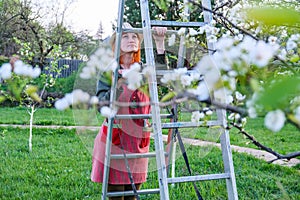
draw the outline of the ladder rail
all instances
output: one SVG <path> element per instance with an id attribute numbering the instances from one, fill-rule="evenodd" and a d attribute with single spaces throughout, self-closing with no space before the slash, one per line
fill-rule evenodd
<path id="1" fill-rule="evenodd" d="M 229 174 L 230 176 L 226 180 L 228 199 L 232 200 L 236 200 L 238 199 L 238 195 L 236 186 L 236 182 L 233 163 L 232 154 L 231 150 L 230 145 L 229 131 L 226 128 L 227 124 L 226 117 L 226 110 L 222 109 L 216 109 L 218 120 L 222 122 L 223 129 L 223 133 L 221 135 L 220 139 L 222 154 L 224 166 L 225 173 Z M 202 0 L 202 6 L 207 9 L 209 9 L 207 10 L 203 10 L 204 22 L 209 24 L 213 21 L 212 13 L 208 11 L 208 10 L 213 10 L 212 9 L 210 0 Z M 209 54 L 209 55 L 213 55 L 215 48 L 216 50 L 215 43 L 213 42 L 209 42 L 208 38 L 212 34 L 206 32 L 206 36 Z"/>
<path id="2" fill-rule="evenodd" d="M 113 117 L 108 119 L 108 130 L 106 140 L 105 153 L 104 166 L 102 190 L 102 200 L 105 200 L 107 196 L 108 184 L 109 175 L 110 167 L 110 158 L 111 150 L 112 132 L 114 123 L 114 119 Z M 124 12 L 125 0 L 119 0 L 118 14 L 118 18 L 116 36 L 114 58 L 117 63 L 119 63 L 120 59 L 120 51 L 122 31 L 123 19 Z M 118 74 L 119 64 L 118 67 L 115 69 L 111 88 L 110 103 L 110 108 L 114 108 L 113 102 L 114 103 L 116 99 L 116 91 L 115 89 L 117 84 Z"/>
<path id="3" fill-rule="evenodd" d="M 171 165 L 171 177 L 174 178 L 175 176 L 175 172 L 176 146 L 175 136 L 176 134 L 176 128 L 174 129 L 173 127 L 171 134 L 171 138 L 169 146 L 169 150 L 168 154 L 171 155 L 167 158 L 168 166 L 168 170 L 170 167 L 170 163 Z M 186 50 L 185 41 L 186 34 L 188 31 L 186 27 L 185 34 L 180 36 L 180 41 L 178 55 L 177 68 L 183 68 L 184 66 L 184 62 L 186 54 Z M 183 20 L 185 21 L 190 21 L 190 10 L 188 6 L 187 5 L 188 1 L 186 0 L 184 0 L 184 15 Z M 177 111 L 177 104 L 173 106 L 173 107 L 175 115 L 173 120 L 176 124 L 177 120 L 178 119 L 174 119 L 178 116 L 176 115 Z M 185 24 L 189 24 L 190 23 L 186 22 Z"/>
<path id="4" fill-rule="evenodd" d="M 145 50 L 146 59 L 147 67 L 151 67 L 152 72 L 148 80 L 151 103 L 151 112 L 153 116 L 152 119 L 153 129 L 155 140 L 155 150 L 157 154 L 156 158 L 158 174 L 159 174 L 158 179 L 160 191 L 160 200 L 169 200 L 169 193 L 167 179 L 166 167 L 164 155 L 164 146 L 162 136 L 162 132 L 160 115 L 160 111 L 158 95 L 156 76 L 156 72 L 154 58 L 151 30 L 149 4 L 148 0 L 140 0 L 141 13 L 142 19 L 142 24 L 144 40 Z"/>

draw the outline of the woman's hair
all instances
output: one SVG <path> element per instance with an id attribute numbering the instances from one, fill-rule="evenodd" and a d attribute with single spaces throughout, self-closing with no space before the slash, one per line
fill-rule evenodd
<path id="1" fill-rule="evenodd" d="M 139 35 L 137 33 L 139 40 L 139 46 L 138 51 L 133 53 L 133 58 L 131 63 L 129 64 L 137 63 L 135 62 L 139 63 L 141 60 L 141 39 Z M 120 63 L 118 64 L 123 64 L 123 59 L 124 51 L 123 53 L 121 49 L 120 51 Z M 115 52 L 115 36 L 114 34 L 114 38 L 111 44 L 112 48 L 112 51 Z"/>

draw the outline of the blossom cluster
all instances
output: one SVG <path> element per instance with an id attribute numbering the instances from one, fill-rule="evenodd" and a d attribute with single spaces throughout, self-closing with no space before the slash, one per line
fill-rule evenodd
<path id="1" fill-rule="evenodd" d="M 100 73 L 107 71 L 113 71 L 117 68 L 117 64 L 114 58 L 113 57 L 112 50 L 107 47 L 100 47 L 91 55 L 88 61 L 80 74 L 80 78 L 84 79 L 88 79 L 92 77 L 97 76 L 99 72 Z"/>
<path id="2" fill-rule="evenodd" d="M 0 71 L 0 78 L 4 80 L 10 79 L 11 78 L 13 73 L 17 74 L 15 75 L 23 76 L 31 78 L 37 78 L 41 73 L 41 69 L 38 67 L 33 68 L 33 67 L 29 65 L 24 63 L 20 60 L 16 60 L 18 61 L 15 61 L 13 66 L 9 63 L 5 63 L 1 66 Z"/>
<path id="3" fill-rule="evenodd" d="M 98 98 L 95 96 L 91 96 L 86 92 L 85 92 L 80 89 L 75 89 L 77 90 L 73 90 L 71 93 L 67 93 L 64 97 L 60 99 L 55 102 L 55 108 L 59 110 L 64 110 L 72 106 L 83 105 L 97 105 L 99 102 Z"/>
<path id="4" fill-rule="evenodd" d="M 202 57 L 192 71 L 182 68 L 174 70 L 164 74 L 160 81 L 162 84 L 166 84 L 172 88 L 172 92 L 178 93 L 186 91 L 196 96 L 199 101 L 204 101 L 212 97 L 220 103 L 246 106 L 249 117 L 256 117 L 258 110 L 263 109 L 256 101 L 260 98 L 257 87 L 253 94 L 243 94 L 238 92 L 239 88 L 237 84 L 238 77 L 246 77 L 247 81 L 253 69 L 260 74 L 276 57 L 284 61 L 299 62 L 300 34 L 294 34 L 288 35 L 285 29 L 280 29 L 281 33 L 275 33 L 276 36 L 271 35 L 264 39 L 262 32 L 262 26 L 256 25 L 259 23 L 252 21 L 246 21 L 242 11 L 252 6 L 247 2 L 242 1 L 231 8 L 224 6 L 218 11 L 232 23 L 236 25 L 230 30 L 216 26 L 216 21 L 212 20 L 212 22 L 197 29 L 193 28 L 183 28 L 178 30 L 176 34 L 172 34 L 168 40 L 168 45 L 171 46 L 175 45 L 177 36 L 186 36 L 186 44 L 194 42 L 194 45 L 198 45 L 196 38 L 199 35 L 208 35 L 207 42 L 214 43 L 216 51 L 212 54 L 206 55 Z M 83 69 L 80 75 L 81 78 L 88 79 L 105 71 L 113 71 L 117 68 L 117 64 L 114 60 L 110 49 L 101 47 L 90 58 L 87 64 Z M 152 75 L 153 71 L 149 66 L 142 70 L 140 64 L 134 64 L 128 69 L 122 71 L 122 75 L 128 84 L 128 88 L 133 90 L 140 87 L 145 77 Z M 285 123 L 287 115 L 283 110 L 273 108 L 265 111 L 265 126 L 273 131 L 279 131 Z M 192 113 L 192 121 L 198 121 L 204 118 L 207 113 L 196 111 Z M 291 112 L 300 125 L 300 107 L 296 105 Z M 227 119 L 244 123 L 246 119 L 242 119 L 238 113 L 233 113 Z M 103 107 L 103 115 L 109 117 L 114 115 L 116 111 L 107 107 Z M 257 78 L 259 87 L 263 86 L 263 80 Z M 246 36 L 240 30 L 248 31 L 251 36 Z M 223 5 L 223 1 L 216 1 L 217 5 Z M 282 73 L 286 73 L 278 70 L 277 74 Z M 253 38 L 263 38 L 259 40 Z"/>
<path id="5" fill-rule="evenodd" d="M 132 65 L 131 66 L 129 69 L 124 69 L 122 73 L 122 77 L 126 79 L 127 79 L 128 84 L 127 87 L 132 90 L 134 90 L 140 87 L 143 78 L 140 72 L 141 68 L 141 65 L 138 63 L 136 63 Z"/>

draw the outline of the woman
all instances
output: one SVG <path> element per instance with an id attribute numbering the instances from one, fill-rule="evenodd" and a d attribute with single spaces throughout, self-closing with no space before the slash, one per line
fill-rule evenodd
<path id="1" fill-rule="evenodd" d="M 139 89 L 135 90 L 129 90 L 124 79 L 121 78 L 123 69 L 129 69 L 132 64 L 136 63 L 140 63 L 140 48 L 142 40 L 141 35 L 135 33 L 127 32 L 122 34 L 121 38 L 120 55 L 120 64 L 119 77 L 117 89 L 117 100 L 121 102 L 136 102 L 138 103 L 134 106 L 126 107 L 119 107 L 118 114 L 150 114 L 150 105 L 146 106 L 139 106 L 138 102 L 148 102 L 150 101 L 149 97 Z M 126 154 L 135 153 L 145 153 L 149 151 L 150 137 L 150 132 L 145 131 L 145 127 L 148 123 L 143 119 L 119 119 L 114 121 L 114 126 L 119 128 L 113 128 L 111 154 L 123 154 L 124 151 Z M 131 182 L 128 173 L 124 159 L 119 160 L 111 159 L 108 183 L 108 191 L 121 191 L 132 190 Z M 102 182 L 103 178 L 104 165 L 105 149 L 107 130 L 107 119 L 102 125 L 100 131 L 95 140 L 93 156 L 93 164 L 91 176 L 92 181 L 97 182 Z M 142 183 L 146 181 L 147 176 L 148 162 L 147 158 L 138 158 L 134 159 L 127 159 L 132 177 L 137 189 L 139 189 Z M 155 27 L 153 36 L 156 44 L 156 60 L 161 64 L 165 62 L 164 47 L 164 39 L 167 28 Z M 100 78 L 97 88 L 97 94 L 100 100 L 109 100 L 110 96 L 110 86 L 107 80 Z M 109 198 L 113 200 L 122 199 L 135 199 L 134 196 L 126 196 L 124 197 Z M 114 50 L 115 40 L 115 34 L 111 40 L 112 50 Z M 123 28 L 132 28 L 130 24 L 124 23 Z"/>

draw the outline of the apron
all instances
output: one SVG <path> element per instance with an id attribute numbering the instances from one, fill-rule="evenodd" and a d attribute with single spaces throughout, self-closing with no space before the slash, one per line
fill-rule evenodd
<path id="1" fill-rule="evenodd" d="M 112 135 L 112 139 L 111 154 L 123 154 L 123 148 L 126 154 L 135 153 L 145 153 L 149 152 L 150 136 L 150 132 L 143 131 L 145 124 L 145 119 L 119 119 L 114 121 L 114 127 L 116 126 L 119 128 L 113 128 Z M 95 182 L 102 182 L 103 178 L 106 138 L 108 130 L 107 119 L 102 125 L 98 134 L 94 141 L 93 162 L 92 167 L 91 180 Z M 131 184 L 124 159 L 111 159 L 108 183 L 111 184 Z M 128 159 L 130 170 L 132 174 L 134 183 L 141 183 L 146 182 L 148 166 L 148 158 L 135 158 L 133 159 Z M 118 99 L 121 102 L 150 102 L 149 97 L 140 91 L 138 90 L 129 90 L 125 84 L 122 84 L 122 90 L 123 90 Z M 128 107 L 119 107 L 118 114 L 150 114 L 150 105 L 144 106 L 143 107 L 136 105 Z"/>

